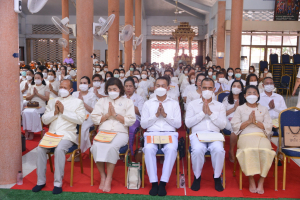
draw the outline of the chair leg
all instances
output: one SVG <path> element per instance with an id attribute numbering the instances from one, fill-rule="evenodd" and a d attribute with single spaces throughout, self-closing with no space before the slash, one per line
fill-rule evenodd
<path id="1" fill-rule="evenodd" d="M 74 167 L 74 163 L 75 153 L 77 152 L 73 151 L 72 155 L 70 156 L 72 156 L 71 163 L 71 175 L 70 179 L 71 177 L 70 183 L 70 187 L 74 186 L 73 185 L 73 179 Z"/>
<path id="2" fill-rule="evenodd" d="M 91 186 L 93 186 L 93 180 L 94 176 L 93 167 L 94 169 L 93 162 L 93 155 L 91 152 Z"/>
<path id="3" fill-rule="evenodd" d="M 237 161 L 236 156 L 234 162 L 233 176 L 234 178 L 236 175 L 236 169 Z"/>
<path id="4" fill-rule="evenodd" d="M 128 156 L 128 151 L 130 155 L 130 151 L 129 148 L 126 152 L 125 157 L 125 187 L 127 187 L 127 174 L 128 170 L 127 170 Z"/>
<path id="5" fill-rule="evenodd" d="M 48 154 L 50 167 L 52 174 L 54 172 L 53 167 L 51 156 L 52 155 Z"/>
<path id="6" fill-rule="evenodd" d="M 225 190 L 226 182 L 225 169 L 225 159 L 224 157 L 223 171 L 223 187 Z"/>
<path id="7" fill-rule="evenodd" d="M 242 190 L 242 174 L 243 176 L 242 171 L 240 166 L 239 175 L 239 189 Z"/>
<path id="8" fill-rule="evenodd" d="M 283 153 L 283 190 L 285 190 L 286 184 L 286 157 Z"/>
<path id="9" fill-rule="evenodd" d="M 287 158 L 288 162 L 289 164 L 290 162 L 290 157 Z"/>
<path id="10" fill-rule="evenodd" d="M 191 188 L 191 156 L 189 152 L 188 153 L 188 187 Z"/>
<path id="11" fill-rule="evenodd" d="M 180 173 L 179 175 L 180 168 L 180 164 L 179 166 L 180 162 L 179 157 L 179 152 L 177 152 L 177 187 L 178 189 L 180 184 L 179 183 L 179 179 Z M 184 175 L 184 172 L 183 173 Z"/>
<path id="12" fill-rule="evenodd" d="M 142 188 L 144 188 L 144 182 L 145 168 L 145 156 L 143 152 L 142 159 Z"/>
<path id="13" fill-rule="evenodd" d="M 276 154 L 275 159 L 275 171 L 274 169 L 275 173 L 275 191 L 278 191 L 278 158 Z"/>

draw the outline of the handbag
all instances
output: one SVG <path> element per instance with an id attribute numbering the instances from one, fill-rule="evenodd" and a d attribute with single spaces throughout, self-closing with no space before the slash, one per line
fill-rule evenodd
<path id="1" fill-rule="evenodd" d="M 138 148 L 140 149 L 136 149 L 134 153 L 135 161 L 141 163 L 142 161 L 142 156 L 143 154 L 142 147 Z"/>
<path id="2" fill-rule="evenodd" d="M 141 168 L 140 163 L 131 162 L 128 166 L 127 181 L 127 189 L 136 189 L 136 190 L 140 188 L 141 184 Z"/>
<path id="3" fill-rule="evenodd" d="M 300 127 L 298 126 L 284 126 L 284 143 L 285 147 L 300 147 Z"/>

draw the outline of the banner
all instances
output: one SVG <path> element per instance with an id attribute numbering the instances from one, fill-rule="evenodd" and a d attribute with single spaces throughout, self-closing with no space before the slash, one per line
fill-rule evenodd
<path id="1" fill-rule="evenodd" d="M 274 19 L 274 21 L 298 21 L 299 13 L 299 4 L 300 0 L 275 0 Z"/>

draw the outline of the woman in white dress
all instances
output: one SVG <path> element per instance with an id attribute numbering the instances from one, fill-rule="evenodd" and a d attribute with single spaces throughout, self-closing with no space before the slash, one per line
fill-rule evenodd
<path id="1" fill-rule="evenodd" d="M 134 69 L 133 76 L 134 76 L 138 78 L 139 81 L 141 79 L 141 75 L 139 70 L 137 68 L 135 71 Z"/>
<path id="2" fill-rule="evenodd" d="M 20 84 L 20 89 L 22 94 L 24 98 L 28 95 L 27 94 L 30 84 L 31 85 L 33 77 L 34 77 L 34 73 L 33 70 L 30 69 L 26 71 L 26 81 L 22 81 Z M 23 103 L 23 107 L 24 107 L 28 104 L 27 103 L 26 99 L 24 99 Z"/>
<path id="3" fill-rule="evenodd" d="M 122 67 L 122 69 L 119 69 L 120 73 L 120 78 L 119 78 L 124 86 L 125 79 L 126 81 L 125 75 L 125 71 Z"/>
<path id="4" fill-rule="evenodd" d="M 51 70 L 48 73 L 48 79 L 46 80 L 46 84 L 48 85 L 50 92 L 50 97 L 48 98 L 53 99 L 59 96 L 58 95 L 58 94 L 60 83 L 59 81 L 56 81 L 56 75 L 55 71 Z"/>
<path id="5" fill-rule="evenodd" d="M 187 81 L 184 80 L 181 85 L 180 88 L 180 92 L 183 94 L 185 90 L 188 86 L 193 85 L 194 87 L 195 83 L 195 77 L 196 79 L 195 74 L 194 72 L 193 72 L 189 74 L 188 77 Z M 186 97 L 184 97 L 184 102 L 186 102 Z"/>
<path id="6" fill-rule="evenodd" d="M 26 98 L 27 101 L 34 101 L 39 103 L 39 108 L 25 108 L 22 113 L 22 122 L 23 128 L 25 131 L 25 135 L 26 139 L 32 140 L 34 136 L 34 132 L 37 132 L 42 131 L 42 127 L 41 123 L 40 114 L 43 114 L 45 111 L 46 103 L 49 99 L 50 93 L 49 89 L 44 80 L 43 77 L 42 73 L 38 72 L 37 72 L 32 80 L 32 82 L 28 90 Z"/>
<path id="7" fill-rule="evenodd" d="M 234 72 L 233 68 L 228 68 L 227 71 L 225 78 L 229 81 L 228 82 L 232 80 L 233 78 L 234 80 Z"/>
<path id="8" fill-rule="evenodd" d="M 147 98 L 151 95 L 149 94 L 154 91 L 154 83 L 148 79 L 147 72 L 146 70 L 143 70 L 141 74 L 141 80 L 139 84 L 139 87 L 143 89 L 145 94 L 146 94 Z"/>
<path id="9" fill-rule="evenodd" d="M 300 67 L 298 71 L 297 77 L 294 88 L 292 95 L 293 96 L 294 96 L 300 84 Z M 298 103 L 296 104 L 300 104 L 300 94 L 298 94 Z"/>
<path id="10" fill-rule="evenodd" d="M 94 67 L 95 69 L 93 74 L 100 74 L 102 77 L 101 73 L 101 69 L 100 64 L 99 65 L 95 65 Z"/>
<path id="11" fill-rule="evenodd" d="M 72 96 L 77 98 L 83 100 L 85 109 L 86 111 L 86 118 L 82 125 L 81 126 L 81 139 L 80 144 L 81 152 L 84 153 L 87 149 L 91 147 L 91 145 L 89 135 L 89 130 L 93 125 L 93 121 L 92 121 L 90 113 L 92 112 L 97 101 L 96 95 L 88 90 L 91 83 L 89 77 L 85 76 L 83 76 L 80 80 L 79 91 L 73 92 Z"/>
<path id="12" fill-rule="evenodd" d="M 125 146 L 128 142 L 128 128 L 134 124 L 136 120 L 135 111 L 133 101 L 127 98 L 123 97 L 125 93 L 124 88 L 120 80 L 116 78 L 110 78 L 106 83 L 105 88 L 105 92 L 109 97 L 102 98 L 98 100 L 93 111 L 91 115 L 92 120 L 95 125 L 99 125 L 98 131 L 110 132 L 111 133 L 117 133 L 113 140 L 109 143 L 94 141 L 91 150 L 98 169 L 100 173 L 101 181 L 98 188 L 104 192 L 110 192 L 111 188 L 112 177 L 114 170 L 115 165 L 119 158 L 119 151 L 121 147 Z M 106 162 L 107 173 L 105 173 L 105 164 Z"/>
<path id="13" fill-rule="evenodd" d="M 133 72 L 135 69 L 135 67 L 132 63 L 129 67 L 129 69 L 126 73 L 125 76 L 126 78 L 130 76 L 133 76 Z"/>
<path id="14" fill-rule="evenodd" d="M 113 73 L 111 71 L 107 71 L 109 72 L 106 72 L 104 82 L 106 83 L 109 79 L 113 77 Z"/>
<path id="15" fill-rule="evenodd" d="M 246 79 L 246 86 L 253 85 L 257 87 L 258 87 L 260 93 L 263 93 L 264 91 L 264 89 L 262 85 L 261 86 L 260 88 L 259 85 L 259 80 L 256 74 L 249 74 Z"/>
<path id="16" fill-rule="evenodd" d="M 250 66 L 249 69 L 248 73 L 246 77 L 248 77 L 248 75 L 253 74 L 254 74 L 258 77 L 259 77 L 258 73 L 255 71 L 255 67 L 254 66 Z"/>
<path id="17" fill-rule="evenodd" d="M 133 146 L 135 135 L 137 131 L 140 126 L 140 123 L 142 110 L 144 103 L 144 99 L 136 93 L 135 92 L 136 88 L 135 87 L 135 83 L 133 79 L 134 78 L 128 77 L 125 81 L 124 87 L 125 89 L 125 97 L 132 100 L 133 102 L 136 116 L 136 120 L 134 124 L 133 125 L 129 127 L 129 145 L 131 152 L 132 157 L 134 155 Z"/>
<path id="18" fill-rule="evenodd" d="M 185 111 L 187 107 L 190 102 L 194 100 L 202 98 L 201 97 L 202 92 L 201 88 L 201 84 L 203 79 L 206 78 L 205 74 L 198 74 L 196 78 L 196 83 L 195 83 L 197 87 L 197 90 L 193 90 L 189 92 L 188 92 L 186 100 L 185 109 Z"/>
<path id="19" fill-rule="evenodd" d="M 151 82 L 153 82 L 154 85 L 156 79 L 151 76 L 151 70 L 148 68 L 146 69 L 148 78 Z M 142 74 L 142 73 L 141 72 L 141 74 Z"/>
<path id="20" fill-rule="evenodd" d="M 120 73 L 119 69 L 114 69 L 113 72 L 113 77 L 118 78 L 120 77 Z"/>
<path id="21" fill-rule="evenodd" d="M 144 100 L 145 101 L 147 101 L 148 100 L 146 95 L 143 89 L 139 87 L 139 81 L 137 77 L 135 76 L 132 77 L 135 83 L 135 93 L 142 97 Z"/>
<path id="22" fill-rule="evenodd" d="M 214 81 L 213 77 L 213 75 L 214 69 L 212 67 L 209 67 L 207 73 L 207 77 L 213 79 Z"/>
<path id="23" fill-rule="evenodd" d="M 104 94 L 104 90 L 105 84 L 103 80 L 101 75 L 99 74 L 94 74 L 92 78 L 93 84 L 93 88 L 92 86 L 89 90 L 89 92 L 93 92 L 96 96 L 97 100 L 99 100 L 99 99 L 107 96 Z"/>
<path id="24" fill-rule="evenodd" d="M 245 103 L 244 94 L 244 86 L 242 82 L 238 80 L 236 80 L 232 83 L 229 95 L 223 99 L 223 103 L 226 109 L 227 123 L 225 129 L 231 132 L 232 133 L 232 127 L 230 122 L 233 117 L 236 110 L 238 106 L 242 105 Z M 235 134 L 232 134 L 230 136 L 230 143 L 229 160 L 232 162 L 234 162 L 234 148 L 236 144 L 236 138 Z"/>
<path id="25" fill-rule="evenodd" d="M 65 79 L 70 79 L 71 81 L 71 76 L 67 74 L 67 67 L 65 66 L 61 66 L 60 69 L 60 76 L 59 74 L 58 79 L 60 82 Z"/>

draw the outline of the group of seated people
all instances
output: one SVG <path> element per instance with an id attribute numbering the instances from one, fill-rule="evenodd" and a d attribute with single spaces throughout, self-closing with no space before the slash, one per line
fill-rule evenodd
<path id="1" fill-rule="evenodd" d="M 241 78 L 242 74 L 240 68 L 226 70 L 216 66 L 205 68 L 185 66 L 181 62 L 176 70 L 169 65 L 161 64 L 161 69 L 154 65 L 144 66 L 131 65 L 126 73 L 122 66 L 110 72 L 105 64 L 99 65 L 95 62 L 95 72 L 91 80 L 86 75 L 77 80 L 79 90 L 73 93 L 72 80 L 63 78 L 56 80 L 56 70 L 50 69 L 45 77 L 42 70 L 34 72 L 30 69 L 25 70 L 26 78 L 20 84 L 22 95 L 26 94 L 26 101 L 39 101 L 40 108 L 33 109 L 25 108 L 22 113 L 22 125 L 28 139 L 33 139 L 33 133 L 43 130 L 40 120 L 41 113 L 43 123 L 49 126 L 49 132 L 64 136 L 54 151 L 55 166 L 53 195 L 61 193 L 65 162 L 65 154 L 73 144 L 78 144 L 76 125 L 81 125 L 81 138 L 80 147 L 82 153 L 89 149 L 100 173 L 100 183 L 99 188 L 105 192 L 110 192 L 114 169 L 119 157 L 119 150 L 128 143 L 132 154 L 133 152 L 134 135 L 140 127 L 145 130 L 143 151 L 145 155 L 145 162 L 149 180 L 152 185 L 149 194 L 163 196 L 167 195 L 166 188 L 177 156 L 178 144 L 178 130 L 182 125 L 182 120 L 190 132 L 189 139 L 191 147 L 191 157 L 194 179 L 191 189 L 197 192 L 200 188 L 201 178 L 206 152 L 210 152 L 214 172 L 213 177 L 216 191 L 223 191 L 221 176 L 225 157 L 223 141 L 205 142 L 198 141 L 197 133 L 219 133 L 225 129 L 231 132 L 230 139 L 229 161 L 237 159 L 245 175 L 249 177 L 249 192 L 264 194 L 263 184 L 276 154 L 272 149 L 269 138 L 272 134 L 272 119 L 278 118 L 280 112 L 287 108 L 282 96 L 274 92 L 276 88 L 267 67 L 259 78 L 255 72 L 254 67 L 250 67 L 246 81 Z M 37 184 L 31 191 L 38 192 L 45 186 L 46 180 L 47 148 L 38 147 L 37 175 L 38 179 Z M 92 145 L 89 136 L 89 128 L 97 126 L 97 132 L 102 132 L 116 133 L 116 137 L 109 143 L 101 142 L 94 140 Z M 168 136 L 172 138 L 170 143 L 163 145 L 153 144 L 146 139 L 147 136 Z M 156 156 L 159 147 L 164 154 L 164 159 L 162 175 L 158 182 Z M 217 99 L 217 95 L 225 91 L 229 94 L 221 103 Z M 255 184 L 254 175 L 260 175 L 259 182 Z M 235 156 L 234 151 L 236 144 L 238 149 Z"/>

